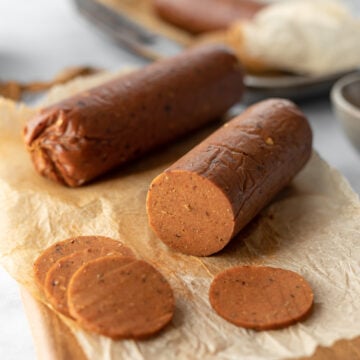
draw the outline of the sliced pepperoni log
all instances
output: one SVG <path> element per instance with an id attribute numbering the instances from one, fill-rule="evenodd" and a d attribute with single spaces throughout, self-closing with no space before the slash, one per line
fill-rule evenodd
<path id="1" fill-rule="evenodd" d="M 81 266 L 90 261 L 103 256 L 120 255 L 124 255 L 131 256 L 131 253 L 129 249 L 123 246 L 119 248 L 116 241 L 114 244 L 107 245 L 103 245 L 97 248 L 89 248 L 80 252 L 76 252 L 70 255 L 61 258 L 55 262 L 48 271 L 46 276 L 44 288 L 46 296 L 55 309 L 67 316 L 71 317 L 68 307 L 67 296 L 68 285 L 72 276 Z"/>
<path id="2" fill-rule="evenodd" d="M 171 321 L 174 311 L 174 298 L 172 290 L 165 278 L 154 268 L 146 262 L 126 257 L 108 256 L 91 261 L 84 265 L 75 273 L 70 282 L 68 292 L 68 298 L 70 313 L 85 329 L 114 339 L 127 338 L 139 339 L 148 337 L 158 332 Z"/>
<path id="3" fill-rule="evenodd" d="M 269 267 L 241 266 L 224 271 L 215 277 L 211 285 L 209 294 L 210 302 L 215 311 L 222 317 L 228 321 L 238 326 L 258 330 L 266 330 L 283 328 L 304 319 L 308 316 L 312 308 L 313 300 L 313 293 L 310 286 L 303 277 L 292 271 Z"/>
<path id="4" fill-rule="evenodd" d="M 24 130 L 24 139 L 36 169 L 41 175 L 65 185 L 75 187 L 86 183 L 110 170 L 141 156 L 156 148 L 168 143 L 220 117 L 234 104 L 241 99 L 243 91 L 243 73 L 236 57 L 230 49 L 219 45 L 208 45 L 189 50 L 175 57 L 163 60 L 62 101 L 54 105 L 43 109 L 33 118 L 29 120 Z"/>
<path id="5" fill-rule="evenodd" d="M 191 33 L 196 34 L 212 31 L 220 30 L 228 28 L 234 22 L 239 20 L 250 19 L 261 9 L 266 5 L 255 0 L 154 0 L 154 8 L 157 14 L 166 21 Z"/>
<path id="6" fill-rule="evenodd" d="M 200 256 L 211 255 L 223 249 L 236 234 L 257 215 L 281 189 L 288 184 L 303 167 L 310 157 L 312 149 L 312 134 L 309 124 L 304 115 L 291 101 L 280 99 L 270 99 L 254 105 L 215 132 L 152 181 L 147 196 L 147 209 L 150 225 L 159 238 L 170 247 L 185 254 Z"/>
<path id="7" fill-rule="evenodd" d="M 39 287 L 43 289 L 45 282 L 47 273 L 52 266 L 60 259 L 76 252 L 92 249 L 89 251 L 93 254 L 104 254 L 115 253 L 130 257 L 134 255 L 131 249 L 125 246 L 120 242 L 107 237 L 99 236 L 77 236 L 79 237 L 70 238 L 56 243 L 44 250 L 40 256 L 36 260 L 33 267 L 35 280 Z"/>

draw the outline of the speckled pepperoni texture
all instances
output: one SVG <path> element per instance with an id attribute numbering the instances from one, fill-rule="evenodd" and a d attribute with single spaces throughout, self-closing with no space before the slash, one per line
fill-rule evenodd
<path id="1" fill-rule="evenodd" d="M 132 252 L 124 246 L 120 247 L 114 240 L 114 244 L 103 244 L 97 248 L 89 248 L 80 252 L 76 252 L 70 255 L 61 258 L 55 262 L 48 271 L 46 276 L 44 288 L 46 296 L 55 309 L 67 316 L 71 317 L 68 307 L 67 294 L 68 285 L 71 278 L 78 269 L 87 262 L 97 258 L 105 256 L 118 255 L 131 256 Z"/>
<path id="2" fill-rule="evenodd" d="M 209 295 L 211 305 L 219 315 L 228 321 L 238 326 L 258 330 L 266 330 L 283 328 L 304 319 L 308 316 L 312 308 L 313 300 L 313 293 L 310 286 L 304 278 L 292 271 L 269 267 L 241 266 L 224 271 L 215 277 L 211 285 Z"/>
<path id="3" fill-rule="evenodd" d="M 114 252 L 119 253 L 125 256 L 133 256 L 133 251 L 118 241 L 107 237 L 99 236 L 78 236 L 56 243 L 44 250 L 34 263 L 33 267 L 35 280 L 39 287 L 43 289 L 47 273 L 52 266 L 61 258 L 82 250 L 92 249 L 93 253 L 101 253 Z"/>
<path id="4" fill-rule="evenodd" d="M 170 247 L 185 254 L 204 256 L 213 254 L 224 248 L 234 236 L 258 214 L 269 202 L 303 167 L 310 157 L 312 149 L 312 134 L 308 121 L 296 105 L 285 99 L 269 99 L 254 105 L 215 132 L 152 181 L 147 196 L 147 211 L 150 225 L 159 238 Z"/>
<path id="5" fill-rule="evenodd" d="M 108 171 L 145 154 L 215 120 L 221 116 L 233 105 L 241 99 L 243 91 L 243 73 L 237 58 L 231 50 L 222 45 L 209 45 L 188 50 L 173 58 L 165 59 L 123 76 L 97 87 L 74 96 L 42 110 L 33 118 L 28 121 L 24 130 L 24 139 L 36 169 L 41 175 L 65 185 L 73 187 L 79 186 L 101 175 Z"/>
<path id="6" fill-rule="evenodd" d="M 197 34 L 212 31 L 224 29 L 228 27 L 234 22 L 239 20 L 250 19 L 261 9 L 266 5 L 253 0 L 153 0 L 155 12 L 166 21 L 175 25 L 191 33 Z"/>
<path id="7" fill-rule="evenodd" d="M 132 258 L 110 256 L 96 259 L 82 266 L 73 276 L 69 285 L 68 298 L 70 313 L 85 329 L 114 339 L 127 338 L 139 339 L 148 337 L 156 333 L 166 326 L 172 319 L 175 305 L 173 293 L 169 284 L 163 276 L 154 268 L 146 262 Z"/>

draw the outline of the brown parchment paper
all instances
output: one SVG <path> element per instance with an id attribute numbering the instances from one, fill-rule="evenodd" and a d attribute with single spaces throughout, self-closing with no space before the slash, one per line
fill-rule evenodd
<path id="1" fill-rule="evenodd" d="M 37 175 L 24 148 L 20 133 L 25 121 L 35 110 L 0 98 L 0 262 L 15 279 L 43 301 L 34 284 L 31 265 L 41 251 L 54 242 L 76 235 L 106 235 L 120 240 L 132 248 L 138 256 L 155 265 L 166 277 L 173 287 L 176 299 L 176 311 L 172 323 L 158 336 L 146 341 L 115 341 L 85 332 L 68 319 L 63 318 L 70 326 L 89 359 L 167 359 L 279 359 L 311 355 L 318 344 L 328 346 L 340 338 L 351 338 L 360 334 L 360 207 L 358 197 L 352 191 L 347 182 L 336 170 L 332 169 L 315 153 L 306 167 L 284 191 L 222 252 L 216 256 L 201 258 L 179 254 L 167 249 L 154 235 L 148 227 L 145 206 L 147 188 L 153 178 L 212 129 L 207 129 L 110 175 L 95 183 L 78 189 L 64 188 Z M 208 302 L 208 288 L 215 274 L 229 267 L 242 264 L 264 264 L 293 270 L 304 276 L 312 285 L 315 295 L 315 304 L 312 316 L 302 323 L 277 331 L 255 332 L 236 327 L 216 315 Z M 98 75 L 93 78 L 81 79 L 51 91 L 44 103 L 50 103 L 75 92 L 103 81 L 103 77 Z"/>

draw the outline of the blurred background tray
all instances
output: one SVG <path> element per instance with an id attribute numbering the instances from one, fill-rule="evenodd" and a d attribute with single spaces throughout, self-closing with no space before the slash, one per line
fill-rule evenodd
<path id="1" fill-rule="evenodd" d="M 73 0 L 80 14 L 105 34 L 113 39 L 118 46 L 124 47 L 138 56 L 151 61 L 178 53 L 182 49 L 194 41 L 196 37 L 160 20 L 152 10 L 150 1 L 146 0 L 129 1 L 109 0 Z M 247 74 L 244 79 L 247 90 L 242 102 L 249 104 L 270 97 L 282 97 L 297 101 L 305 100 L 328 95 L 333 84 L 340 78 L 350 72 L 342 72 L 326 76 L 312 77 L 286 74 L 269 76 Z"/>

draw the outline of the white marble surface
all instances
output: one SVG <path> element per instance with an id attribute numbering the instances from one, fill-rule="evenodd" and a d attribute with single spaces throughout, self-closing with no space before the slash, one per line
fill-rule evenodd
<path id="1" fill-rule="evenodd" d="M 87 64 L 102 67 L 110 70 L 119 68 L 122 64 L 139 63 L 134 57 L 118 48 L 105 38 L 101 36 L 86 22 L 77 16 L 70 0 L 0 0 L 0 79 L 13 79 L 26 81 L 52 78 L 54 74 L 66 66 L 81 65 Z M 315 147 L 326 160 L 333 166 L 339 169 L 349 180 L 355 190 L 360 194 L 360 154 L 357 154 L 346 139 L 332 113 L 329 101 L 325 100 L 315 100 L 301 105 L 311 121 L 315 136 Z M 36 358 L 28 325 L 23 310 L 17 285 L 0 267 L 0 360 L 30 360 Z M 353 0 L 354 7 L 359 9 L 358 0 Z M 351 4 L 351 0 L 346 1 Z"/>

